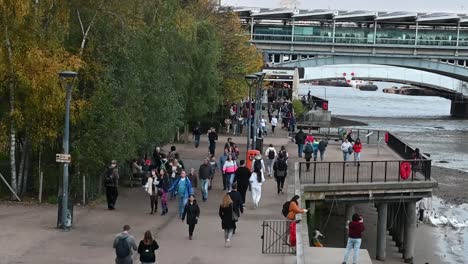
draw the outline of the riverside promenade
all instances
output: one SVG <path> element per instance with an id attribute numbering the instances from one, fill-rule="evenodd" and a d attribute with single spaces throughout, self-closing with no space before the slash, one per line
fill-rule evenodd
<path id="1" fill-rule="evenodd" d="M 0 203 L 0 220 L 3 230 L 0 240 L 0 263 L 38 263 L 42 264 L 69 263 L 113 263 L 114 254 L 111 243 L 124 224 L 128 224 L 133 228 L 129 231 L 139 242 L 146 230 L 151 230 L 161 247 L 157 252 L 157 263 L 191 264 L 238 263 L 280 263 L 289 264 L 296 263 L 296 255 L 262 255 L 261 238 L 263 220 L 279 220 L 284 218 L 281 214 L 282 204 L 294 194 L 291 188 L 281 196 L 276 193 L 276 181 L 268 177 L 262 189 L 262 197 L 259 208 L 253 209 L 250 192 L 247 193 L 246 209 L 241 217 L 230 248 L 224 248 L 224 238 L 218 211 L 223 193 L 220 173 L 215 176 L 214 189 L 210 191 L 208 201 L 204 203 L 199 200 L 201 215 L 199 223 L 196 227 L 193 240 L 188 240 L 188 226 L 177 217 L 177 200 L 169 201 L 169 215 L 163 216 L 149 214 L 149 198 L 141 187 L 130 188 L 121 187 L 116 211 L 108 211 L 104 202 L 98 202 L 90 207 L 75 206 L 74 229 L 69 232 L 58 231 L 55 227 L 58 207 L 51 205 Z M 344 250 L 342 246 L 343 217 L 332 216 L 326 229 L 321 231 L 328 237 L 323 241 L 325 246 L 338 247 L 332 251 L 309 248 L 305 247 L 306 263 L 341 263 Z M 188 170 L 193 167 L 197 169 L 208 152 L 207 138 L 203 137 L 200 147 L 195 149 L 193 144 L 175 144 Z M 277 149 L 284 144 L 289 152 L 290 169 L 287 180 L 290 185 L 294 183 L 294 163 L 298 161 L 296 145 L 286 137 L 286 132 L 278 129 L 276 135 L 264 138 L 264 151 L 271 142 Z M 368 249 L 370 255 L 375 257 L 375 228 L 376 224 L 375 209 L 369 206 L 358 211 L 365 216 L 366 230 L 363 235 L 362 249 Z M 433 257 L 434 248 L 426 243 L 416 243 L 416 259 L 421 260 Z M 341 161 L 342 157 L 338 142 L 331 142 L 325 154 L 325 161 Z M 364 144 L 362 161 L 375 159 L 377 151 L 376 146 Z M 401 255 L 395 252 L 395 248 L 389 246 L 385 263 L 402 263 Z M 384 146 L 380 150 L 381 159 L 398 159 L 397 155 Z M 246 136 L 231 136 L 240 148 L 240 152 L 245 153 Z M 220 135 L 216 151 L 217 159 L 228 137 Z M 417 241 L 431 241 L 432 237 L 425 232 L 417 232 Z M 363 250 L 361 263 L 370 263 L 370 260 L 363 262 L 367 251 Z M 134 263 L 138 263 L 138 256 L 134 255 Z M 201 191 L 197 189 L 197 199 Z M 374 264 L 383 262 L 372 260 Z M 240 160 L 246 158 L 241 154 Z M 170 144 L 164 150 L 169 150 Z"/>

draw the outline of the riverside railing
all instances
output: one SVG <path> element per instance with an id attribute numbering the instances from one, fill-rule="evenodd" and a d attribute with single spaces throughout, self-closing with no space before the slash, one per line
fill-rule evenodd
<path id="1" fill-rule="evenodd" d="M 379 130 L 365 129 L 352 129 L 353 134 L 352 135 L 354 139 L 359 138 L 361 139 L 361 142 L 368 144 L 377 144 L 383 142 L 385 137 L 386 131 Z M 336 138 L 341 139 L 348 128 L 319 127 L 318 132 L 319 136 L 323 136 L 331 138 Z"/>
<path id="2" fill-rule="evenodd" d="M 356 183 L 378 183 L 393 182 L 416 181 L 425 181 L 430 180 L 430 172 L 431 160 L 419 159 L 421 160 L 396 160 L 374 161 L 346 162 L 342 161 L 326 162 L 299 162 L 299 176 L 301 184 L 333 184 Z"/>

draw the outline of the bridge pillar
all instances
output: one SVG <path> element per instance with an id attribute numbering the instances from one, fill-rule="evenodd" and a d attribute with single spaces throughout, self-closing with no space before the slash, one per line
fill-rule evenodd
<path id="1" fill-rule="evenodd" d="M 468 102 L 462 102 L 452 101 L 451 104 L 451 115 L 452 117 L 463 118 L 468 118 Z"/>
<path id="2" fill-rule="evenodd" d="M 387 203 L 381 203 L 377 204 L 378 215 L 377 226 L 377 238 L 376 259 L 382 261 L 384 261 L 386 256 L 386 237 L 387 217 L 387 213 L 388 207 Z"/>
<path id="3" fill-rule="evenodd" d="M 354 206 L 351 204 L 346 204 L 345 207 L 345 216 L 344 214 L 345 219 L 345 223 L 344 238 L 344 246 L 346 249 L 348 237 L 348 228 L 347 230 L 348 225 L 348 221 L 351 221 L 352 217 L 352 216 L 354 213 Z"/>
<path id="4" fill-rule="evenodd" d="M 405 239 L 404 245 L 405 249 L 404 254 L 404 259 L 405 263 L 413 263 L 415 245 L 416 225 L 416 201 L 408 201 L 410 202 L 406 202 L 406 208 L 405 235 Z"/>

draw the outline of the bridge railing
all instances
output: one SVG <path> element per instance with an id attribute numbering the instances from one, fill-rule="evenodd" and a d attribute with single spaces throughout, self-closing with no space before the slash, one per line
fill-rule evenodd
<path id="1" fill-rule="evenodd" d="M 382 183 L 389 182 L 422 181 L 426 181 L 430 180 L 430 170 L 431 160 L 396 160 L 374 161 L 347 162 L 343 161 L 323 162 L 299 162 L 299 176 L 301 184 L 334 184 L 357 183 Z"/>

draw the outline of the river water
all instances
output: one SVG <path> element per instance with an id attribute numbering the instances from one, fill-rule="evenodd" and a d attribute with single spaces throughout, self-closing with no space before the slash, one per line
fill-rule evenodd
<path id="1" fill-rule="evenodd" d="M 434 161 L 434 165 L 468 171 L 468 120 L 454 119 L 450 117 L 450 101 L 440 97 L 416 96 L 409 96 L 383 93 L 381 89 L 390 87 L 395 84 L 383 83 L 373 83 L 379 86 L 379 91 L 363 91 L 353 88 L 301 85 L 299 92 L 300 96 L 310 91 L 312 95 L 327 99 L 329 103 L 329 110 L 335 115 L 367 123 L 369 128 L 380 129 L 395 132 L 404 140 L 411 145 L 420 148 L 422 152 L 429 153 Z"/>
<path id="2" fill-rule="evenodd" d="M 300 86 L 299 95 L 305 95 L 309 91 L 314 95 L 322 98 L 326 98 L 329 102 L 329 109 L 333 115 L 364 122 L 368 124 L 366 128 L 386 130 L 394 132 L 412 146 L 420 148 L 422 152 L 430 154 L 433 161 L 433 165 L 461 170 L 468 172 L 468 120 L 450 118 L 450 101 L 440 97 L 408 96 L 382 93 L 382 89 L 394 86 L 394 84 L 384 83 L 373 83 L 379 86 L 379 90 L 374 92 L 368 91 L 361 91 L 354 88 L 332 87 L 304 85 Z M 435 227 L 428 229 L 434 238 L 432 242 L 437 245 L 438 251 L 434 252 L 446 263 L 468 263 L 468 228 L 456 229 L 448 227 Z M 456 205 L 449 204 L 434 196 L 430 201 L 430 208 L 437 214 L 455 218 L 461 222 L 468 220 L 468 204 Z"/>

